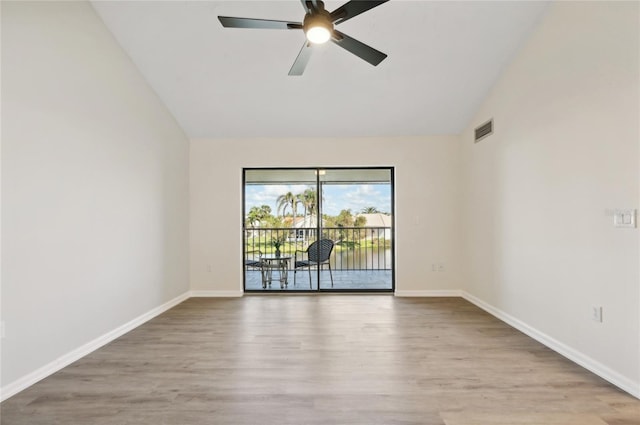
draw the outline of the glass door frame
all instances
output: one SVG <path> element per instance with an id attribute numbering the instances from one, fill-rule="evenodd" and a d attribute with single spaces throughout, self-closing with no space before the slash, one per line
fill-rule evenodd
<path id="1" fill-rule="evenodd" d="M 395 271 L 396 267 L 395 254 L 396 249 L 395 240 L 395 167 L 391 166 L 331 166 L 325 167 L 320 166 L 316 167 L 242 167 L 242 215 L 241 219 L 243 260 L 242 264 L 243 270 L 243 293 L 320 293 L 324 292 L 337 293 L 393 293 L 395 289 Z M 313 171 L 315 175 L 315 180 L 317 215 L 315 230 L 320 238 L 323 234 L 323 198 L 321 190 L 323 181 L 322 176 L 326 172 L 338 170 L 352 171 L 363 170 L 388 170 L 389 174 L 391 222 L 390 227 L 390 262 L 391 288 L 344 288 L 322 287 L 321 282 L 321 275 L 328 272 L 327 268 L 318 267 L 312 272 L 316 274 L 316 288 L 302 289 L 293 286 L 293 279 L 290 275 L 294 270 L 292 264 L 288 274 L 289 276 L 287 288 L 279 290 L 275 288 L 270 290 L 258 289 L 247 289 L 246 268 L 244 262 L 245 254 L 247 250 L 247 240 L 246 235 L 248 230 L 246 222 L 246 200 L 247 172 L 254 171 Z M 306 268 L 298 271 L 300 273 L 308 274 Z M 291 258 L 294 263 L 296 258 Z M 296 230 L 296 239 L 298 234 Z"/>

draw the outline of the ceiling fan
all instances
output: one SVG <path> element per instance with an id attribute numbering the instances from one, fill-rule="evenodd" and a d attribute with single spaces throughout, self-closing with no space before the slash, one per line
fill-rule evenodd
<path id="1" fill-rule="evenodd" d="M 319 0 L 300 0 L 306 12 L 302 23 L 298 22 L 219 16 L 217 17 L 225 28 L 279 29 L 292 30 L 303 30 L 306 36 L 305 42 L 288 74 L 296 76 L 302 75 L 311 55 L 314 45 L 324 43 L 330 40 L 334 43 L 376 67 L 387 55 L 350 37 L 334 28 L 334 26 L 342 23 L 358 15 L 382 4 L 390 0 L 367 1 L 359 0 L 351 0 L 332 12 L 328 12 L 324 7 L 324 3 Z"/>

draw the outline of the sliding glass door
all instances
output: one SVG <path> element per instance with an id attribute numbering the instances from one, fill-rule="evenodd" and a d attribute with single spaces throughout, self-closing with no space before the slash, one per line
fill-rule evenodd
<path id="1" fill-rule="evenodd" d="M 371 168 L 293 168 L 245 169 L 243 203 L 244 289 L 249 292 L 284 291 L 394 291 L 393 224 L 393 169 L 389 167 Z"/>

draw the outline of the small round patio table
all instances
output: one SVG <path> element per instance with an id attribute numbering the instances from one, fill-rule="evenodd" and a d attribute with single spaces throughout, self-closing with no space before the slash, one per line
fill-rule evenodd
<path id="1" fill-rule="evenodd" d="M 264 255 L 260 259 L 262 266 L 262 286 L 265 290 L 268 284 L 270 286 L 273 281 L 279 281 L 281 289 L 287 287 L 288 283 L 288 277 L 289 261 L 293 257 L 289 256 Z M 274 271 L 277 271 L 278 279 L 274 278 Z"/>

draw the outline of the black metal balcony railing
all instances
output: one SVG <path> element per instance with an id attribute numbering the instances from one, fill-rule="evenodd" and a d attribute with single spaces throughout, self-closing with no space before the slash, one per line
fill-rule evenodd
<path id="1" fill-rule="evenodd" d="M 391 227 L 325 227 L 321 229 L 322 234 L 319 238 L 317 228 L 249 228 L 244 231 L 245 241 L 246 259 L 259 260 L 260 252 L 264 255 L 270 255 L 275 254 L 274 240 L 281 241 L 280 251 L 282 255 L 294 256 L 296 250 L 303 251 L 315 240 L 325 238 L 333 240 L 335 244 L 330 260 L 332 270 L 391 270 L 392 266 L 391 251 Z"/>

